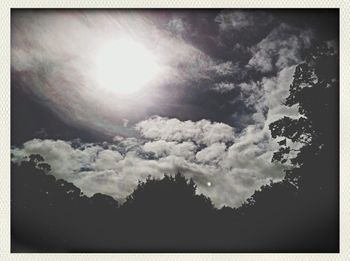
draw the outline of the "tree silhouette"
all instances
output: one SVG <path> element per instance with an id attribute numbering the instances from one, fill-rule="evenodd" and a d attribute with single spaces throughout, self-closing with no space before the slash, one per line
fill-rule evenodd
<path id="1" fill-rule="evenodd" d="M 298 119 L 294 119 L 286 117 L 272 123 L 269 126 L 273 138 L 280 137 L 285 137 L 289 139 L 293 142 L 299 142 L 305 145 L 297 156 L 291 160 L 296 169 L 292 171 L 287 172 L 287 178 L 289 181 L 296 182 L 301 186 L 314 187 L 318 181 L 320 186 L 333 186 L 334 175 L 327 173 L 319 168 L 320 171 L 310 171 L 309 175 L 300 175 L 301 173 L 296 167 L 305 164 L 312 164 L 314 168 L 319 165 L 326 162 L 332 166 L 334 171 L 335 155 L 337 155 L 337 150 L 338 110 L 337 106 L 338 92 L 338 57 L 334 52 L 333 48 L 330 48 L 324 43 L 313 50 L 308 56 L 305 62 L 297 66 L 295 71 L 293 83 L 290 87 L 290 94 L 287 98 L 285 104 L 291 106 L 298 104 L 299 112 L 302 116 Z M 286 156 L 290 153 L 290 148 L 285 143 L 280 146 L 279 151 L 274 154 L 273 161 L 281 161 L 282 163 L 286 161 Z M 323 154 L 326 161 L 321 161 Z M 318 164 L 315 164 L 314 159 L 318 160 Z M 327 168 L 326 169 L 332 171 L 332 169 Z"/>
<path id="2" fill-rule="evenodd" d="M 284 103 L 288 106 L 299 105 L 299 112 L 302 116 L 297 119 L 286 117 L 271 123 L 269 127 L 273 138 L 285 138 L 278 142 L 280 148 L 273 156 L 272 161 L 286 163 L 289 159 L 293 167 L 287 170 L 285 179 L 280 182 L 264 186 L 259 190 L 240 207 L 232 213 L 240 225 L 239 231 L 249 239 L 251 250 L 258 248 L 259 252 L 270 251 L 272 245 L 279 250 L 287 252 L 291 245 L 300 252 L 335 252 L 339 251 L 339 211 L 338 184 L 339 180 L 338 155 L 338 115 L 337 100 L 339 95 L 338 90 L 338 56 L 325 43 L 311 50 L 305 62 L 296 67 L 293 82 L 290 87 L 290 94 Z M 290 153 L 293 149 L 287 145 L 287 140 L 304 144 L 295 158 L 291 158 Z M 247 247 L 243 244 L 242 248 Z"/>
<path id="3" fill-rule="evenodd" d="M 31 155 L 29 161 L 24 161 L 19 165 L 12 163 L 11 217 L 12 250 L 17 252 L 26 251 L 22 246 L 26 246 L 32 251 L 43 252 L 47 251 L 62 252 L 106 252 L 143 250 L 152 252 L 158 249 L 183 249 L 202 246 L 210 216 L 215 213 L 212 203 L 206 196 L 196 194 L 196 186 L 192 179 L 188 180 L 179 173 L 173 177 L 165 175 L 163 179 L 153 179 L 149 177 L 145 182 L 140 182 L 138 186 L 121 207 L 112 197 L 98 193 L 89 198 L 72 184 L 61 179 L 57 180 L 46 171 L 49 169 L 38 155 Z"/>
<path id="4" fill-rule="evenodd" d="M 29 157 L 29 161 L 34 163 L 38 163 L 44 161 L 44 158 L 39 154 L 31 154 Z"/>
<path id="5" fill-rule="evenodd" d="M 131 206 L 133 208 L 137 208 L 141 210 L 144 208 L 155 210 L 156 209 L 162 209 L 167 210 L 166 213 L 177 211 L 187 208 L 190 212 L 194 207 L 198 208 L 200 206 L 204 209 L 211 209 L 213 206 L 209 198 L 207 198 L 202 195 L 196 195 L 196 186 L 192 178 L 188 181 L 184 176 L 178 173 L 173 177 L 166 174 L 163 179 L 159 180 L 152 178 L 149 176 L 145 182 L 139 182 L 138 186 L 131 195 L 127 197 L 125 207 Z"/>
<path id="6" fill-rule="evenodd" d="M 274 153 L 272 160 L 284 163 L 289 159 L 293 167 L 286 171 L 286 179 L 278 184 L 264 187 L 253 195 L 251 201 L 256 203 L 250 208 L 252 212 L 259 212 L 260 217 L 264 208 L 267 213 L 271 213 L 275 210 L 281 213 L 276 215 L 280 220 L 285 220 L 280 225 L 281 231 L 285 231 L 283 225 L 291 226 L 304 232 L 304 238 L 308 237 L 310 250 L 321 248 L 325 251 L 337 251 L 339 247 L 339 225 L 338 214 L 339 210 L 338 185 L 339 180 L 338 157 L 338 98 L 339 94 L 338 77 L 338 57 L 334 50 L 324 43 L 313 49 L 307 57 L 305 62 L 296 67 L 293 81 L 290 87 L 290 94 L 287 98 L 285 104 L 291 106 L 298 104 L 299 112 L 302 116 L 297 119 L 286 117 L 271 123 L 269 127 L 273 138 L 281 137 L 286 138 L 279 143 L 280 147 L 278 151 Z M 295 158 L 289 156 L 292 149 L 287 144 L 286 139 L 304 144 Z M 298 213 L 296 218 L 291 219 L 286 215 L 292 215 Z M 278 187 L 285 187 L 278 191 Z M 293 235 L 292 231 L 287 234 Z"/>

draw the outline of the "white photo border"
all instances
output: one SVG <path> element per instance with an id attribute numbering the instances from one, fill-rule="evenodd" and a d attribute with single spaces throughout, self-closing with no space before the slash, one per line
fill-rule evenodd
<path id="1" fill-rule="evenodd" d="M 193 261 L 202 260 L 206 261 L 237 260 L 257 260 L 262 261 L 267 260 L 271 261 L 278 260 L 289 261 L 338 260 L 345 261 L 350 260 L 350 219 L 350 182 L 349 178 L 350 170 L 349 140 L 350 132 L 350 107 L 347 102 L 350 98 L 350 72 L 349 68 L 350 48 L 349 24 L 350 16 L 350 2 L 346 0 L 309 0 L 305 1 L 291 0 L 286 1 L 276 0 L 266 0 L 262 1 L 254 0 L 163 0 L 52 0 L 1 0 L 0 5 L 0 30 L 0 81 L 1 85 L 0 94 L 0 168 L 1 172 L 0 187 L 0 260 L 85 260 L 131 260 L 135 261 L 144 260 L 163 260 L 176 261 L 189 260 Z M 340 119 L 340 224 L 340 253 L 330 254 L 207 254 L 113 254 L 19 254 L 11 253 L 10 246 L 10 32 L 10 22 L 11 8 L 340 8 Z"/>

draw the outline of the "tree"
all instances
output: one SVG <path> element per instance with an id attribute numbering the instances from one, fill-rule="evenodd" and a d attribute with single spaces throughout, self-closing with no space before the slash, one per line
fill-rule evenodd
<path id="1" fill-rule="evenodd" d="M 286 142 L 281 142 L 279 150 L 274 153 L 272 160 L 285 163 L 289 158 L 293 168 L 286 170 L 286 176 L 283 182 L 293 184 L 297 189 L 297 197 L 294 204 L 291 208 L 298 214 L 298 222 L 285 217 L 286 224 L 296 227 L 305 232 L 305 238 L 309 236 L 309 241 L 314 244 L 315 249 L 322 249 L 326 251 L 337 251 L 339 247 L 339 154 L 338 148 L 339 144 L 338 136 L 339 120 L 338 101 L 339 93 L 338 70 L 338 56 L 331 47 L 324 43 L 311 51 L 304 62 L 296 67 L 293 81 L 290 87 L 290 94 L 284 103 L 288 106 L 298 105 L 301 117 L 297 119 L 286 117 L 271 123 L 269 127 L 273 138 L 282 137 L 293 142 L 304 144 L 293 159 L 290 155 L 291 149 Z M 279 198 L 280 193 L 274 195 Z"/>
<path id="2" fill-rule="evenodd" d="M 196 185 L 192 179 L 188 180 L 180 173 L 178 173 L 174 176 L 164 175 L 164 179 L 157 179 L 148 177 L 144 183 L 140 181 L 137 187 L 132 194 L 127 197 L 125 206 L 131 206 L 132 208 L 147 209 L 148 213 L 152 208 L 152 211 L 159 209 L 167 210 L 167 213 L 173 212 L 182 209 L 187 209 L 187 211 L 192 211 L 195 206 L 197 208 L 201 206 L 205 209 L 211 209 L 213 206 L 210 200 L 202 195 L 196 195 Z"/>
<path id="3" fill-rule="evenodd" d="M 297 119 L 286 117 L 271 123 L 269 127 L 273 138 L 284 137 L 294 142 L 298 142 L 304 145 L 295 158 L 289 158 L 295 169 L 287 171 L 286 179 L 290 182 L 294 183 L 298 186 L 308 187 L 316 185 L 323 188 L 334 184 L 335 176 L 325 171 L 326 170 L 333 171 L 329 168 L 323 169 L 316 166 L 332 166 L 334 172 L 336 168 L 336 161 L 333 156 L 338 154 L 337 150 L 338 112 L 337 104 L 338 94 L 338 57 L 333 48 L 329 47 L 325 43 L 313 49 L 307 57 L 305 62 L 297 66 L 294 74 L 294 78 L 290 88 L 290 93 L 286 100 L 285 105 L 289 106 L 298 105 L 299 112 L 302 116 Z M 275 152 L 272 160 L 284 163 L 288 160 L 291 149 L 285 142 L 280 145 L 279 151 Z M 301 173 L 310 168 L 309 174 Z M 305 165 L 303 169 L 299 170 L 302 165 Z"/>
<path id="4" fill-rule="evenodd" d="M 240 218 L 238 220 L 241 230 L 250 240 L 251 247 L 256 246 L 260 249 L 270 249 L 271 245 L 280 250 L 296 249 L 300 252 L 336 252 L 339 248 L 339 230 L 338 167 L 337 157 L 338 153 L 338 127 L 337 103 L 338 91 L 337 56 L 332 49 L 324 44 L 313 49 L 304 62 L 296 67 L 293 81 L 290 87 L 290 94 L 285 101 L 285 105 L 290 106 L 298 105 L 301 117 L 297 118 L 284 117 L 270 124 L 269 128 L 273 138 L 284 138 L 278 142 L 280 149 L 273 154 L 272 162 L 286 163 L 289 159 L 292 167 L 286 170 L 286 176 L 283 181 L 266 185 L 256 192 L 236 211 Z M 297 151 L 288 144 L 292 142 L 298 142 L 304 145 Z M 293 150 L 299 153 L 294 158 L 290 155 Z M 269 237 L 269 244 L 263 245 Z"/>
<path id="5" fill-rule="evenodd" d="M 36 164 L 45 160 L 44 159 L 40 154 L 31 154 L 29 157 L 29 161 L 34 163 Z"/>

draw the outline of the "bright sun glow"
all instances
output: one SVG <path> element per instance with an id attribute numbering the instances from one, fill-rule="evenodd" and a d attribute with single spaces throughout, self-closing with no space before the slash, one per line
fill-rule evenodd
<path id="1" fill-rule="evenodd" d="M 98 53 L 97 57 L 96 66 L 97 80 L 100 87 L 115 91 L 121 94 L 129 94 L 138 91 L 154 78 L 159 72 L 159 65 L 158 65 L 154 55 L 141 44 L 138 43 L 131 40 L 121 39 L 120 40 L 114 41 L 102 46 Z"/>

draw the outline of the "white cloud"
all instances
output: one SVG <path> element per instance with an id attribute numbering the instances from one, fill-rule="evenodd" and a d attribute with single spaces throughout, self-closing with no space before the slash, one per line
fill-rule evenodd
<path id="1" fill-rule="evenodd" d="M 44 157 L 46 162 L 49 162 L 51 166 L 55 171 L 55 175 L 62 178 L 68 178 L 74 173 L 79 172 L 82 167 L 89 167 L 92 160 L 92 156 L 97 154 L 98 151 L 102 150 L 102 148 L 98 146 L 89 144 L 84 144 L 84 150 L 74 149 L 71 144 L 64 141 L 58 140 L 59 141 L 47 140 L 33 139 L 23 144 L 23 150 L 19 149 L 14 149 L 13 152 L 15 156 L 15 160 L 20 160 L 20 158 L 26 155 L 35 154 L 40 154 Z"/>
<path id="2" fill-rule="evenodd" d="M 21 161 L 24 156 L 37 153 L 42 155 L 47 163 L 51 165 L 52 169 L 51 173 L 58 178 L 62 178 L 77 185 L 86 195 L 90 196 L 98 192 L 108 194 L 121 201 L 135 189 L 139 180 L 144 181 L 148 175 L 159 178 L 166 174 L 174 175 L 179 171 L 189 178 L 193 178 L 198 186 L 198 193 L 203 193 L 211 198 L 214 204 L 218 207 L 225 205 L 237 207 L 258 188 L 271 180 L 279 180 L 283 175 L 281 166 L 271 163 L 269 158 L 274 148 L 266 140 L 265 136 L 252 126 L 238 136 L 230 126 L 220 123 L 211 123 L 205 120 L 195 122 L 187 121 L 183 122 L 176 119 L 155 117 L 139 123 L 137 127 L 144 137 L 138 139 L 117 137 L 113 144 L 82 143 L 73 147 L 72 142 L 34 139 L 23 144 L 23 148 L 16 148 L 12 150 L 15 162 Z M 148 158 L 147 153 L 154 153 L 155 157 Z M 207 183 L 211 183 L 210 188 Z"/>
<path id="3" fill-rule="evenodd" d="M 216 73 L 218 75 L 222 76 L 229 75 L 233 73 L 235 68 L 232 62 L 230 61 L 226 61 L 228 62 L 219 63 L 212 66 L 212 68 Z"/>
<path id="4" fill-rule="evenodd" d="M 260 172 L 260 176 L 266 176 L 281 177 L 281 166 L 278 167 L 265 164 L 264 161 L 270 161 L 274 151 L 278 150 L 277 142 L 272 138 L 269 129 L 269 124 L 285 116 L 296 118 L 300 117 L 298 110 L 298 106 L 288 107 L 283 104 L 289 93 L 289 87 L 292 82 L 295 69 L 296 66 L 292 66 L 282 69 L 277 75 L 270 78 L 265 77 L 260 81 L 256 82 L 242 83 L 238 85 L 241 89 L 242 94 L 242 98 L 246 104 L 251 105 L 256 111 L 252 116 L 253 123 L 249 125 L 235 138 L 235 142 L 228 150 L 229 159 L 235 158 L 232 162 L 235 162 L 237 168 L 246 168 L 254 172 Z M 300 144 L 293 143 L 288 144 L 294 149 L 300 149 Z M 231 165 L 224 165 L 228 168 Z M 255 165 L 250 165 L 252 163 Z"/>
<path id="5" fill-rule="evenodd" d="M 256 99 L 254 104 L 257 111 L 253 116 L 256 120 L 256 122 L 260 122 L 264 121 L 266 125 L 284 116 L 296 117 L 300 117 L 297 106 L 289 107 L 282 105 L 289 94 L 289 87 L 292 82 L 293 76 L 296 66 L 290 66 L 292 67 L 287 67 L 282 70 L 274 77 L 268 78 L 264 77 L 260 83 L 261 87 L 259 99 Z M 266 117 L 261 118 L 267 108 L 268 110 Z"/>
<path id="6" fill-rule="evenodd" d="M 244 82 L 237 85 L 239 86 L 241 91 L 241 95 L 246 105 L 255 105 L 258 100 L 262 97 L 264 93 L 260 83 L 259 81 L 257 82 L 251 81 L 247 83 Z"/>
<path id="7" fill-rule="evenodd" d="M 220 30 L 224 31 L 231 30 L 241 30 L 254 25 L 254 20 L 252 15 L 245 12 L 239 11 L 235 11 L 233 12 L 221 12 L 215 19 L 215 23 L 216 21 L 219 25 Z"/>
<path id="8" fill-rule="evenodd" d="M 181 36 L 185 33 L 188 26 L 183 20 L 184 19 L 178 18 L 172 18 L 167 24 L 167 29 L 172 33 L 177 36 Z"/>
<path id="9" fill-rule="evenodd" d="M 62 178 L 71 182 L 81 188 L 84 193 L 90 196 L 98 192 L 108 194 L 121 201 L 132 192 L 137 185 L 139 180 L 144 180 L 149 175 L 160 179 L 165 174 L 173 175 L 179 171 L 183 173 L 187 178 L 193 178 L 198 185 L 198 192 L 210 197 L 215 205 L 219 207 L 226 205 L 233 207 L 238 207 L 257 189 L 271 180 L 277 181 L 282 179 L 284 175 L 283 170 L 285 166 L 271 162 L 273 152 L 277 150 L 278 144 L 272 139 L 268 128 L 268 124 L 284 115 L 297 116 L 297 108 L 289 108 L 280 104 L 287 97 L 295 66 L 281 70 L 276 77 L 264 78 L 259 82 L 243 83 L 239 85 L 245 98 L 257 110 L 253 117 L 254 123 L 247 126 L 241 133 L 236 133 L 234 128 L 225 124 L 203 120 L 195 122 L 164 118 L 156 116 L 140 122 L 134 128 L 139 132 L 140 137 L 127 138 L 116 136 L 113 144 L 106 143 L 102 144 L 84 143 L 77 147 L 73 147 L 71 142 L 35 139 L 25 143 L 22 148 L 13 149 L 14 161 L 20 161 L 22 157 L 37 153 L 42 155 L 52 168 L 52 174 L 58 178 Z M 153 153 L 154 157 L 148 157 L 146 153 Z M 267 107 L 268 111 L 263 113 Z"/>
<path id="10" fill-rule="evenodd" d="M 222 123 L 212 123 L 207 120 L 203 120 L 195 122 L 191 121 L 181 121 L 177 119 L 171 119 L 159 117 L 153 117 L 149 119 L 141 122 L 136 125 L 137 130 L 146 138 L 155 140 L 178 141 L 178 142 L 185 141 L 193 141 L 200 144 L 210 145 L 217 142 L 232 142 L 234 139 L 234 129 L 230 126 L 226 124 Z"/>
<path id="11" fill-rule="evenodd" d="M 237 33 L 249 33 L 254 34 L 258 31 L 266 29 L 263 28 L 270 25 L 274 20 L 273 16 L 263 11 L 239 11 L 225 10 L 219 13 L 215 19 L 215 22 L 218 24 L 221 35 L 226 35 L 231 32 L 234 36 Z"/>
<path id="12" fill-rule="evenodd" d="M 286 24 L 282 23 L 270 32 L 267 36 L 251 49 L 252 51 L 253 57 L 249 60 L 248 65 L 262 72 L 270 72 L 294 65 L 301 62 L 301 55 L 300 51 L 304 48 L 310 46 L 312 36 L 312 32 L 308 30 L 301 31 Z"/>
<path id="13" fill-rule="evenodd" d="M 224 143 L 215 143 L 211 145 L 198 152 L 196 155 L 196 159 L 200 162 L 204 163 L 213 164 L 217 163 L 222 159 L 225 154 L 226 146 Z"/>
<path id="14" fill-rule="evenodd" d="M 94 165 L 97 171 L 98 170 L 114 169 L 117 167 L 117 163 L 124 158 L 122 156 L 118 151 L 114 151 L 107 149 L 105 150 L 103 150 L 98 153 Z"/>
<path id="15" fill-rule="evenodd" d="M 276 76 L 269 77 L 263 77 L 261 80 L 257 81 L 244 82 L 236 85 L 240 90 L 240 97 L 246 105 L 252 106 L 257 111 L 251 115 L 255 125 L 263 124 L 267 126 L 272 122 L 284 116 L 295 117 L 299 117 L 298 106 L 288 107 L 283 104 L 289 93 L 289 88 L 292 82 L 294 73 L 296 66 L 295 66 L 286 67 L 278 72 Z"/>
<path id="16" fill-rule="evenodd" d="M 229 63 L 222 65 L 204 52 L 181 37 L 174 37 L 174 33 L 183 34 L 188 26 L 183 19 L 175 17 L 164 27 L 156 23 L 148 16 L 139 12 L 130 12 L 123 14 L 119 12 L 102 12 L 53 13 L 25 11 L 16 11 L 13 15 L 13 26 L 11 46 L 11 68 L 16 74 L 16 81 L 24 85 L 30 94 L 39 100 L 45 101 L 45 106 L 56 113 L 61 119 L 70 125 L 94 130 L 110 136 L 118 135 L 133 136 L 125 117 L 130 123 L 140 120 L 139 116 L 146 114 L 144 108 L 152 105 L 153 89 L 161 88 L 170 84 L 179 84 L 187 81 L 209 79 L 218 69 L 218 73 L 228 73 L 230 69 Z M 162 73 L 157 77 L 143 86 L 147 91 L 142 92 L 142 99 L 139 94 L 125 99 L 115 92 L 100 87 L 96 69 L 96 57 L 100 49 L 107 43 L 118 39 L 125 39 L 139 43 L 149 51 L 162 69 Z"/>
<path id="17" fill-rule="evenodd" d="M 213 90 L 217 91 L 218 92 L 223 93 L 233 90 L 235 88 L 235 84 L 234 83 L 226 82 L 220 82 L 215 84 L 214 85 Z"/>
<path id="18" fill-rule="evenodd" d="M 158 140 L 154 141 L 147 142 L 143 145 L 143 149 L 147 152 L 151 152 L 155 153 L 156 157 L 163 157 L 167 156 L 172 155 L 185 158 L 186 159 L 192 159 L 194 156 L 194 151 L 196 150 L 196 146 L 191 142 L 180 142 L 182 143 L 174 142 L 169 142 L 162 140 Z"/>

